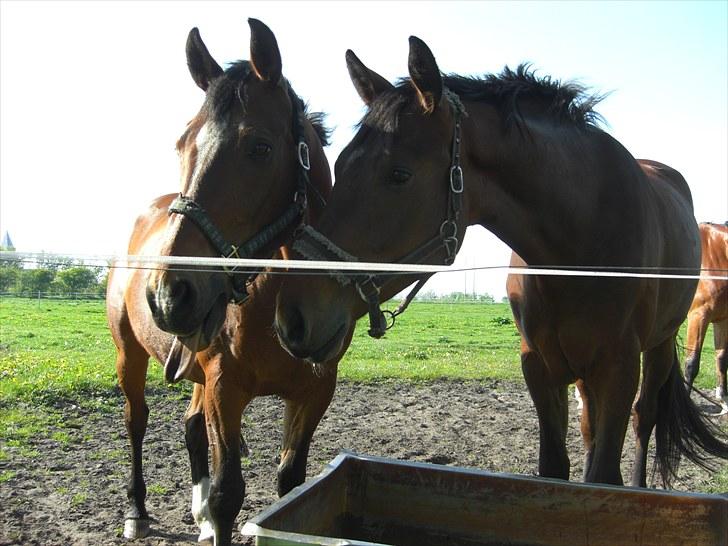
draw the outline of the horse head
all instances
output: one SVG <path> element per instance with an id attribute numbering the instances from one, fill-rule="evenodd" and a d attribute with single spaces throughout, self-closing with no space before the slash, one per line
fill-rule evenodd
<path id="1" fill-rule="evenodd" d="M 204 103 L 176 144 L 181 164 L 181 194 L 169 207 L 169 216 L 160 253 L 165 256 L 268 258 L 289 238 L 307 212 L 306 190 L 313 178 L 330 181 L 320 133 L 305 116 L 303 104 L 282 75 L 281 56 L 274 33 L 260 21 L 250 19 L 250 61 L 237 61 L 224 71 L 209 53 L 196 28 L 190 31 L 186 46 L 187 63 L 193 80 L 205 93 Z M 247 297 L 246 282 L 250 276 L 230 268 L 164 265 L 150 275 L 147 286 L 147 300 L 155 322 L 160 329 L 177 336 L 165 368 L 165 374 L 170 381 L 184 376 L 198 351 L 205 349 L 220 331 L 229 301 L 240 305 Z"/>
<path id="2" fill-rule="evenodd" d="M 306 249 L 313 246 L 331 260 L 443 264 L 453 261 L 466 227 L 460 159 L 460 120 L 465 114 L 458 99 L 445 88 L 435 58 L 426 44 L 416 37 L 410 37 L 409 78 L 395 86 L 367 67 L 349 50 L 346 54 L 347 67 L 354 85 L 368 109 L 354 138 L 340 154 L 335 165 L 336 184 L 315 233 L 311 231 L 292 246 L 307 258 L 317 254 Z M 345 350 L 344 343 L 357 318 L 369 310 L 374 319 L 370 333 L 378 337 L 386 330 L 377 301 L 389 299 L 415 280 L 414 276 L 349 276 L 337 271 L 332 277 L 292 278 L 284 280 L 278 299 L 276 326 L 282 344 L 292 355 L 321 363 L 333 359 Z"/>

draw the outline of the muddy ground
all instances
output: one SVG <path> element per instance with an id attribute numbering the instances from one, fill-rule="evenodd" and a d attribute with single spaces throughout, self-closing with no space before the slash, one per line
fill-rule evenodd
<path id="1" fill-rule="evenodd" d="M 0 461 L 0 474 L 13 476 L 0 483 L 0 545 L 193 545 L 198 537 L 190 511 L 189 465 L 184 444 L 181 419 L 186 405 L 185 396 L 170 392 L 159 392 L 149 395 L 150 424 L 145 443 L 145 475 L 147 480 L 149 513 L 156 519 L 151 537 L 130 543 L 121 537 L 126 506 L 127 442 L 121 418 L 122 398 L 115 395 L 118 411 L 91 410 L 84 401 L 69 401 L 58 404 L 69 427 L 50 431 L 23 448 L 3 446 L 10 458 Z M 399 382 L 372 384 L 341 383 L 312 443 L 307 475 L 316 476 L 342 449 L 400 459 L 534 475 L 537 468 L 538 444 L 537 419 L 524 385 L 492 381 L 479 382 L 441 381 L 416 385 Z M 281 437 L 282 403 L 276 397 L 256 398 L 244 415 L 244 435 L 252 453 L 244 463 L 244 476 L 247 483 L 246 499 L 237 523 L 244 522 L 275 501 L 275 474 Z M 573 479 L 581 479 L 582 451 L 575 401 L 571 403 L 569 441 Z M 699 490 L 710 474 L 684 461 L 674 489 L 689 491 Z M 623 460 L 623 475 L 629 477 L 633 442 L 629 433 Z M 235 544 L 252 544 L 252 539 L 234 533 Z"/>

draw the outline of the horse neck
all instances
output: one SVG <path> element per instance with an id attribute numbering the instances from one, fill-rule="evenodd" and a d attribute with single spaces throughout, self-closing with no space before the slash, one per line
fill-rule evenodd
<path id="1" fill-rule="evenodd" d="M 589 239 L 597 228 L 595 224 L 603 220 L 605 172 L 604 163 L 620 160 L 627 170 L 634 170 L 622 155 L 630 156 L 618 143 L 600 131 L 556 126 L 547 120 L 525 121 L 523 130 L 513 127 L 504 130 L 503 119 L 493 106 L 480 103 L 465 105 L 469 114 L 463 124 L 463 166 L 466 183 L 466 222 L 481 225 L 496 235 L 531 265 L 565 263 L 586 258 L 578 255 L 578 249 L 593 248 L 594 241 Z M 628 184 L 623 184 L 625 193 L 631 191 Z M 633 177 L 627 176 L 618 179 L 634 181 Z M 584 159 L 595 154 L 590 160 Z"/>

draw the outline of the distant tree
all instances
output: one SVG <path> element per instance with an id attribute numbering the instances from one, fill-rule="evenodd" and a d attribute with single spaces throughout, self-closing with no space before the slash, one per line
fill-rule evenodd
<path id="1" fill-rule="evenodd" d="M 21 269 L 15 265 L 4 265 L 0 267 L 0 292 L 9 292 L 16 288 L 20 274 Z"/>
<path id="2" fill-rule="evenodd" d="M 35 269 L 23 269 L 20 278 L 20 293 L 32 295 L 41 292 L 48 292 L 55 277 L 55 271 L 44 268 L 39 268 Z"/>
<path id="3" fill-rule="evenodd" d="M 86 267 L 76 266 L 58 271 L 53 282 L 53 288 L 59 292 L 64 293 L 81 293 L 94 291 L 98 284 L 97 276 L 95 271 Z"/>
<path id="4" fill-rule="evenodd" d="M 96 292 L 99 296 L 104 297 L 106 293 L 108 283 L 109 271 L 107 270 L 105 274 L 104 273 L 102 277 L 98 284 Z"/>
<path id="5" fill-rule="evenodd" d="M 509 300 L 507 296 L 504 296 L 503 298 L 502 296 L 501 303 L 507 303 L 505 304 L 509 303 Z"/>
<path id="6" fill-rule="evenodd" d="M 479 302 L 491 304 L 496 302 L 494 298 L 491 294 L 486 293 L 478 296 L 478 298 L 477 298 Z"/>

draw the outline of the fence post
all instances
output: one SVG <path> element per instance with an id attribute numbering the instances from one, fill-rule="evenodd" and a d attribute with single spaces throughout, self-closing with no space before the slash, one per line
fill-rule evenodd
<path id="1" fill-rule="evenodd" d="M 38 292 L 38 307 L 40 308 L 41 297 L 41 293 L 39 290 Z"/>

